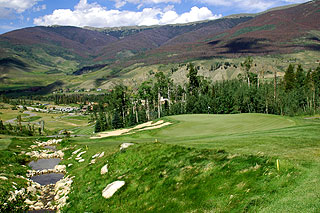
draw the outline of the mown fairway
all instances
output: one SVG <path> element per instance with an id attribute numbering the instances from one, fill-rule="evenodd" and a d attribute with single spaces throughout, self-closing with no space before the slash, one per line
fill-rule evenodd
<path id="1" fill-rule="evenodd" d="M 224 136 L 243 133 L 250 133 L 267 130 L 276 129 L 287 127 L 295 125 L 295 122 L 289 119 L 277 116 L 270 115 L 256 114 L 232 114 L 230 115 L 183 115 L 168 117 L 175 121 L 180 122 L 175 125 L 167 128 L 158 132 L 158 136 L 173 138 L 179 138 L 184 137 L 191 138 Z"/>

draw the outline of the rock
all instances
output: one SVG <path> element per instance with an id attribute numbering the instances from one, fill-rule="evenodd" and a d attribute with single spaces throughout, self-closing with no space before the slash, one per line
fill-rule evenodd
<path id="1" fill-rule="evenodd" d="M 70 167 L 74 164 L 69 163 L 71 164 L 66 165 L 69 167 Z"/>
<path id="2" fill-rule="evenodd" d="M 121 143 L 120 150 L 123 150 L 129 147 L 130 146 L 135 145 L 132 143 L 123 143 L 122 145 Z"/>
<path id="3" fill-rule="evenodd" d="M 107 164 L 101 168 L 101 175 L 106 174 L 108 171 L 108 164 Z"/>
<path id="4" fill-rule="evenodd" d="M 58 156 L 56 157 L 63 158 L 64 157 L 64 153 L 60 150 L 54 153 Z"/>
<path id="5" fill-rule="evenodd" d="M 32 201 L 28 199 L 27 200 L 26 198 L 25 203 L 29 205 L 33 205 L 36 201 Z"/>
<path id="6" fill-rule="evenodd" d="M 60 180 L 56 183 L 54 188 L 55 194 L 54 199 L 56 203 L 56 206 L 58 210 L 59 213 L 60 211 L 60 210 L 66 203 L 66 201 L 68 198 L 67 194 L 69 193 L 71 189 L 72 179 L 68 177 L 66 177 Z"/>
<path id="7" fill-rule="evenodd" d="M 77 150 L 73 152 L 72 151 L 72 155 L 74 155 L 78 153 L 81 149 L 81 148 Z"/>
<path id="8" fill-rule="evenodd" d="M 99 156 L 98 158 L 102 158 L 103 157 L 105 153 L 103 151 Z"/>
<path id="9" fill-rule="evenodd" d="M 81 157 L 82 154 L 86 153 L 86 151 L 82 151 L 84 152 L 80 152 L 77 156 L 77 158 Z"/>
<path id="10" fill-rule="evenodd" d="M 56 165 L 54 168 L 55 171 L 59 173 L 64 173 L 66 170 L 66 165 Z"/>
<path id="11" fill-rule="evenodd" d="M 98 153 L 94 155 L 93 154 L 92 159 L 99 157 L 97 156 L 100 156 L 100 153 Z"/>
<path id="12" fill-rule="evenodd" d="M 96 159 L 92 159 L 90 163 L 88 164 L 95 164 L 96 163 Z"/>
<path id="13" fill-rule="evenodd" d="M 78 161 L 80 163 L 85 161 L 86 160 L 82 159 Z"/>
<path id="14" fill-rule="evenodd" d="M 4 180 L 4 181 L 8 180 L 8 178 L 3 176 L 0 176 L 0 180 Z"/>
<path id="15" fill-rule="evenodd" d="M 27 188 L 27 192 L 32 194 L 36 194 L 37 190 L 34 186 L 28 186 Z"/>
<path id="16" fill-rule="evenodd" d="M 41 201 L 39 201 L 33 205 L 36 207 L 38 207 L 42 208 L 44 205 Z"/>
<path id="17" fill-rule="evenodd" d="M 125 181 L 116 181 L 112 183 L 107 186 L 102 192 L 102 196 L 107 199 L 112 197 L 114 193 L 118 190 L 123 186 L 125 185 Z"/>
<path id="18" fill-rule="evenodd" d="M 31 209 L 38 211 L 42 209 L 40 206 L 35 206 Z"/>

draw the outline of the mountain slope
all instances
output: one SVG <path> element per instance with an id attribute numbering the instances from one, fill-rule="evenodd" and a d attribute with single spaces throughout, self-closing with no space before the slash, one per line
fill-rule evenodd
<path id="1" fill-rule="evenodd" d="M 106 28 L 102 29 L 57 26 L 47 27 L 33 27 L 14 31 L 0 35 L 0 73 L 1 89 L 14 88 L 24 88 L 30 86 L 45 86 L 62 79 L 70 87 L 82 85 L 90 80 L 90 85 L 112 78 L 120 78 L 125 74 L 130 72 L 138 66 L 143 66 L 159 64 L 178 63 L 200 59 L 211 59 L 215 57 L 223 57 L 232 58 L 250 55 L 263 55 L 289 53 L 307 50 L 320 51 L 320 1 L 312 1 L 303 4 L 271 10 L 255 15 L 236 15 L 215 20 L 176 25 L 137 27 Z M 132 74 L 133 79 L 137 74 Z"/>
<path id="2" fill-rule="evenodd" d="M 142 62 L 152 61 L 153 55 L 156 55 L 157 63 L 163 61 L 179 61 L 191 58 L 209 58 L 215 56 L 220 56 L 235 57 L 241 55 L 270 54 L 287 53 L 302 50 L 320 50 L 320 33 L 320 22 L 315 20 L 320 20 L 320 1 L 313 1 L 304 4 L 279 10 L 274 10 L 257 16 L 230 29 L 217 33 L 217 31 L 209 31 L 209 33 L 203 35 L 200 30 L 197 34 L 198 36 L 198 41 L 189 42 L 182 42 L 172 43 L 150 51 L 146 55 L 150 58 L 145 58 Z M 168 58 L 167 55 L 176 55 L 173 57 Z M 164 55 L 162 59 L 159 56 Z M 186 36 L 187 34 L 181 35 Z"/>
<path id="3" fill-rule="evenodd" d="M 249 17 L 245 18 L 223 19 L 187 24 L 183 25 L 171 25 L 159 26 L 149 29 L 145 29 L 132 34 L 123 38 L 118 41 L 104 47 L 100 56 L 95 61 L 120 58 L 118 57 L 123 55 L 124 52 L 130 53 L 126 56 L 132 56 L 138 53 L 142 53 L 148 50 L 152 50 L 156 48 L 160 47 L 164 45 L 171 45 L 179 43 L 190 42 L 196 41 L 204 35 L 209 33 L 218 33 L 227 29 L 230 29 L 238 24 L 246 21 L 250 19 Z"/>
<path id="4" fill-rule="evenodd" d="M 15 45 L 48 45 L 54 48 L 55 46 L 63 48 L 68 49 L 72 52 L 81 56 L 86 57 L 87 55 L 95 53 L 100 47 L 119 40 L 117 38 L 94 31 L 84 29 L 76 27 L 68 27 L 59 26 L 55 27 L 34 27 L 17 30 L 0 35 L 0 43 L 9 43 Z"/>

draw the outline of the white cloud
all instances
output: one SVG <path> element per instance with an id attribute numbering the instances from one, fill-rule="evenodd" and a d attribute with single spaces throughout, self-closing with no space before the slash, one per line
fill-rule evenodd
<path id="1" fill-rule="evenodd" d="M 274 1 L 266 0 L 231 0 L 227 1 L 223 0 L 199 0 L 203 3 L 219 6 L 224 6 L 228 7 L 239 8 L 244 9 L 248 11 L 258 11 L 265 10 L 269 8 L 274 5 Z"/>
<path id="2" fill-rule="evenodd" d="M 181 0 L 110 0 L 115 2 L 115 7 L 118 8 L 122 7 L 123 6 L 128 3 L 139 5 L 138 8 L 142 6 L 143 5 L 157 4 L 164 3 L 181 3 Z"/>
<path id="3" fill-rule="evenodd" d="M 38 12 L 42 10 L 46 10 L 46 5 L 44 4 L 45 5 L 41 5 L 37 7 L 33 7 L 33 11 L 36 12 Z"/>
<path id="4" fill-rule="evenodd" d="M 148 25 L 169 24 L 182 23 L 220 18 L 222 15 L 214 15 L 208 8 L 204 7 L 200 8 L 196 7 L 191 8 L 190 12 L 187 12 L 180 15 L 175 12 L 174 7 L 166 7 L 165 9 L 153 8 L 145 8 L 139 12 L 123 10 L 124 11 L 116 10 L 108 10 L 107 8 L 103 7 L 96 3 L 89 4 L 86 0 L 81 0 L 74 8 L 74 10 L 66 9 L 61 9 L 55 10 L 52 14 L 37 18 L 34 19 L 34 25 L 69 25 L 83 27 L 83 26 L 102 27 L 127 26 L 138 25 Z"/>
<path id="5" fill-rule="evenodd" d="M 222 17 L 221 13 L 220 15 L 213 15 L 211 11 L 206 7 L 199 8 L 195 6 L 191 8 L 190 12 L 183 13 L 183 14 L 176 18 L 173 22 L 174 23 L 185 23 L 192 22 L 209 19 L 215 19 L 220 18 Z M 169 13 L 173 11 L 170 11 L 166 13 Z"/>
<path id="6" fill-rule="evenodd" d="M 0 7 L 0 19 L 11 19 L 12 17 L 12 11 L 7 9 L 3 8 Z"/>
<path id="7" fill-rule="evenodd" d="M 249 12 L 263 11 L 268 9 L 274 7 L 290 3 L 301 3 L 309 1 L 307 0 L 284 0 L 280 1 L 274 0 L 227 0 L 229 1 L 223 0 L 198 0 L 201 2 L 207 4 L 218 6 L 224 6 L 234 8 L 239 8 L 242 10 Z"/>
<path id="8" fill-rule="evenodd" d="M 0 8 L 10 10 L 12 10 L 18 13 L 21 13 L 28 9 L 33 7 L 35 5 L 40 1 L 43 1 L 41 0 L 0 0 Z"/>

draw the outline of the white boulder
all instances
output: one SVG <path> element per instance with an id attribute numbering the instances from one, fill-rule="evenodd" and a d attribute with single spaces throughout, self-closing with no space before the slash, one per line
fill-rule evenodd
<path id="1" fill-rule="evenodd" d="M 66 165 L 56 165 L 54 168 L 55 171 L 59 173 L 63 173 L 66 172 Z"/>
<path id="2" fill-rule="evenodd" d="M 112 183 L 107 186 L 102 192 L 102 196 L 107 199 L 112 197 L 116 191 L 118 191 L 121 187 L 125 185 L 125 181 L 116 181 Z"/>
<path id="3" fill-rule="evenodd" d="M 105 153 L 103 151 L 99 156 L 98 158 L 102 158 L 103 157 Z"/>
<path id="4" fill-rule="evenodd" d="M 134 143 L 123 143 L 122 145 L 121 143 L 120 150 L 123 150 L 129 147 L 130 146 L 134 145 Z"/>
<path id="5" fill-rule="evenodd" d="M 0 180 L 4 180 L 4 181 L 8 180 L 8 178 L 3 176 L 0 176 Z"/>
<path id="6" fill-rule="evenodd" d="M 108 164 L 104 165 L 101 169 L 101 175 L 103 175 L 107 173 L 108 171 Z"/>
<path id="7" fill-rule="evenodd" d="M 81 148 L 77 150 L 73 152 L 72 151 L 72 155 L 74 155 L 78 153 L 81 149 Z"/>

